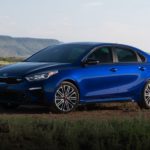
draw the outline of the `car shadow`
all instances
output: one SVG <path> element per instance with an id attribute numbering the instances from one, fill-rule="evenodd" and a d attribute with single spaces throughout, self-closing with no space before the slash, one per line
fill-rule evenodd
<path id="1" fill-rule="evenodd" d="M 84 110 L 91 111 L 98 111 L 102 110 L 102 111 L 106 110 L 110 111 L 108 110 L 113 111 L 111 110 L 116 111 L 120 111 L 118 110 L 127 112 L 132 111 L 136 111 L 140 109 L 138 105 L 135 103 L 131 102 L 127 102 L 125 103 L 107 103 L 97 104 L 93 104 L 82 106 L 81 106 L 77 109 L 80 111 Z"/>
<path id="2" fill-rule="evenodd" d="M 80 112 L 87 111 L 87 112 L 94 111 L 106 111 L 106 110 L 110 111 L 114 110 L 112 111 L 123 111 L 125 112 L 136 111 L 140 108 L 138 106 L 134 105 L 133 104 L 133 103 L 128 105 L 120 103 L 115 103 L 111 104 L 111 103 L 109 104 L 97 104 L 85 105 L 79 106 L 76 110 L 76 112 Z M 13 109 L 0 107 L 0 114 L 47 114 L 51 113 L 50 109 L 48 107 L 36 106 L 20 106 L 20 107 Z"/>
<path id="3" fill-rule="evenodd" d="M 44 107 L 34 106 L 21 106 L 17 108 L 6 108 L 0 107 L 0 114 L 46 114 L 50 113 L 50 111 L 48 107 Z"/>

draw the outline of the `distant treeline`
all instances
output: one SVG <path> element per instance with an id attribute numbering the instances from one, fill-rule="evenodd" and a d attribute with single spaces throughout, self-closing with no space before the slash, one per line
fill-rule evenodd
<path id="1" fill-rule="evenodd" d="M 24 60 L 26 58 L 20 57 L 0 57 L 0 61 L 7 62 L 18 62 Z"/>

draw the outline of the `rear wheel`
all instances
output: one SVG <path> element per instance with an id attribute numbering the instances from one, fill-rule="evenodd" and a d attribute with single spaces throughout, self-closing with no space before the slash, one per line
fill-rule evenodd
<path id="1" fill-rule="evenodd" d="M 78 106 L 79 100 L 79 92 L 76 86 L 70 82 L 65 81 L 63 82 L 62 82 L 60 86 L 58 88 L 55 93 L 54 101 L 52 105 L 52 111 L 56 113 L 67 113 L 72 111 L 76 109 L 75 108 Z"/>
<path id="2" fill-rule="evenodd" d="M 142 101 L 140 105 L 141 108 L 150 109 L 150 81 L 148 81 L 144 88 L 143 96 Z"/>

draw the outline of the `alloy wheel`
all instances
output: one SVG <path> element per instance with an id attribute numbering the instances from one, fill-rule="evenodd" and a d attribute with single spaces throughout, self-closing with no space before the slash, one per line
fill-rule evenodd
<path id="1" fill-rule="evenodd" d="M 145 88 L 144 93 L 144 97 L 146 105 L 150 106 L 150 83 L 148 83 Z"/>
<path id="2" fill-rule="evenodd" d="M 57 90 L 55 94 L 55 104 L 58 110 L 62 112 L 69 112 L 73 110 L 77 105 L 79 101 L 79 96 L 77 88 L 72 84 L 70 83 L 62 83 L 60 87 Z"/>

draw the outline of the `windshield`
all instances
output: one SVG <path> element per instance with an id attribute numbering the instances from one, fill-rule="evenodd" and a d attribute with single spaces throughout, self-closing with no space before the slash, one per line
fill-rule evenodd
<path id="1" fill-rule="evenodd" d="M 67 44 L 69 45 L 61 45 L 53 47 L 49 47 L 35 54 L 26 60 L 28 62 L 51 62 L 68 63 L 74 63 L 80 59 L 88 49 L 90 49 L 91 46 L 87 45 Z"/>

